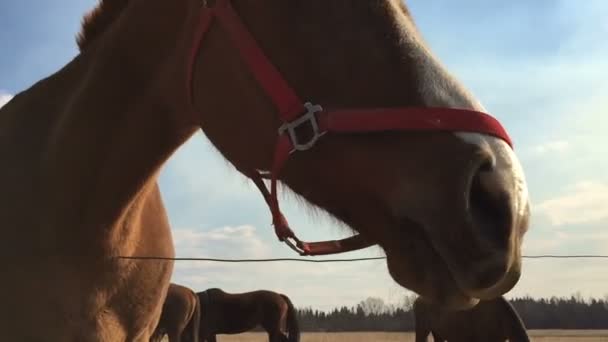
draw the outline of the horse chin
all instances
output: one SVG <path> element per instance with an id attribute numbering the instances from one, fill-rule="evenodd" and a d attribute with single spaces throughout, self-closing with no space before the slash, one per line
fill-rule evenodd
<path id="1" fill-rule="evenodd" d="M 500 281 L 493 286 L 489 288 L 481 290 L 470 290 L 466 291 L 467 295 L 484 300 L 490 300 L 503 295 L 511 290 L 518 282 L 521 276 L 521 262 L 516 262 L 510 269 Z"/>
<path id="2" fill-rule="evenodd" d="M 425 242 L 419 241 L 417 245 L 403 246 L 400 249 L 395 246 L 383 246 L 387 257 L 387 265 L 390 276 L 401 286 L 416 293 L 435 305 L 442 307 L 456 310 L 470 308 L 476 305 L 478 301 L 476 298 L 470 296 L 460 289 L 457 282 L 453 278 L 448 268 L 439 257 L 438 253 L 427 253 L 433 249 L 421 249 L 420 246 Z"/>
<path id="3" fill-rule="evenodd" d="M 415 292 L 428 301 L 447 310 L 465 310 L 476 306 L 480 300 L 486 300 L 498 297 L 509 291 L 518 282 L 520 275 L 520 263 L 515 263 L 502 279 L 491 287 L 481 290 L 472 290 L 461 286 L 443 258 L 433 247 L 427 235 L 422 230 L 408 230 L 409 239 L 403 237 L 406 244 L 400 244 L 394 240 L 383 247 L 387 257 L 387 264 L 389 273 L 394 280 L 400 285 Z M 413 244 L 413 237 L 418 237 Z M 399 232 L 405 233 L 404 229 Z"/>
<path id="4" fill-rule="evenodd" d="M 447 310 L 464 310 L 469 309 L 478 304 L 479 299 L 468 295 L 458 287 L 453 279 L 430 280 L 436 278 L 432 275 L 427 275 L 423 276 L 430 281 L 420 281 L 420 279 L 413 279 L 410 272 L 404 269 L 399 260 L 394 260 L 391 256 L 387 254 L 387 263 L 389 272 L 392 278 L 400 285 L 415 292 L 432 304 Z"/>

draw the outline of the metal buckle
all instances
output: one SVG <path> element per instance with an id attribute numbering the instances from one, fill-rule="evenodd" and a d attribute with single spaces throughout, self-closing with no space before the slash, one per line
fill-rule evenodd
<path id="1" fill-rule="evenodd" d="M 294 147 L 290 153 L 297 151 L 304 151 L 312 148 L 319 138 L 323 136 L 326 132 L 320 132 L 319 125 L 315 114 L 324 111 L 321 105 L 314 105 L 309 102 L 303 104 L 307 112 L 291 122 L 284 123 L 278 130 L 279 135 L 283 134 L 287 131 Z M 310 121 L 311 128 L 312 126 L 313 135 L 310 140 L 304 143 L 299 142 L 296 133 L 296 129 L 301 125 Z"/>

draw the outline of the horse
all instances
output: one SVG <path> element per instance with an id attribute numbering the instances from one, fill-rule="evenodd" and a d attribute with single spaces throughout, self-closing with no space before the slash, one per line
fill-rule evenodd
<path id="1" fill-rule="evenodd" d="M 359 1 L 292 0 L 102 0 L 85 16 L 76 40 L 80 51 L 61 68 L 19 92 L 0 111 L 0 254 L 5 278 L 0 293 L 0 330 L 4 339 L 24 341 L 147 341 L 157 325 L 172 273 L 175 254 L 169 222 L 156 179 L 170 156 L 200 129 L 237 172 L 266 187 L 265 177 L 270 178 L 270 189 L 262 194 L 270 207 L 274 226 L 282 241 L 292 241 L 295 234 L 287 225 L 277 200 L 278 184 L 384 251 L 390 276 L 401 286 L 451 308 L 467 308 L 507 292 L 518 282 L 521 272 L 521 244 L 528 227 L 530 209 L 524 172 L 506 130 L 457 79 L 446 70 L 424 41 L 407 6 L 400 0 Z M 154 261 L 133 259 L 141 256 L 162 258 Z"/>
<path id="2" fill-rule="evenodd" d="M 202 342 L 216 342 L 216 334 L 238 334 L 246 332 L 260 326 L 268 333 L 269 342 L 300 342 L 300 334 L 297 313 L 290 299 L 286 295 L 266 290 L 260 290 L 242 293 L 227 293 L 218 288 L 212 288 L 197 293 L 203 312 L 201 320 L 200 338 Z M 287 332 L 287 336 L 283 331 L 283 326 Z"/>
<path id="3" fill-rule="evenodd" d="M 199 329 L 201 317 L 201 306 L 197 294 L 189 288 L 177 284 L 171 283 L 168 289 L 159 322 L 149 341 L 160 342 L 164 334 L 168 335 L 169 342 L 176 342 L 185 341 L 198 342 L 199 336 Z"/>
<path id="4" fill-rule="evenodd" d="M 529 342 L 530 340 L 523 322 L 514 307 L 502 296 L 501 296 L 491 300 L 482 300 L 473 308 L 466 310 L 446 310 L 433 305 L 419 296 L 414 303 L 414 310 L 416 342 L 426 342 L 430 332 L 435 342 L 503 342 L 507 340 L 513 342 Z"/>

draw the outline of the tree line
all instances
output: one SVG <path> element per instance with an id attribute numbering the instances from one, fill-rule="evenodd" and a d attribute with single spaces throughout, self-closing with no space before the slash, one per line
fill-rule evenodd
<path id="1" fill-rule="evenodd" d="M 379 298 L 368 298 L 353 307 L 344 306 L 327 311 L 316 310 L 312 308 L 298 308 L 298 315 L 301 331 L 325 331 L 329 332 L 348 331 L 414 331 L 415 323 L 412 308 L 416 296 L 407 296 L 400 305 L 387 305 Z M 585 300 L 579 293 L 569 297 L 533 298 L 528 296 L 509 299 L 519 314 L 528 329 L 608 329 L 608 295 L 603 299 L 590 298 Z"/>

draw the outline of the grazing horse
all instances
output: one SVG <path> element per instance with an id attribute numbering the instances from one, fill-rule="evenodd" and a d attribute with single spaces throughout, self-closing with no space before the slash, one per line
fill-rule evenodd
<path id="1" fill-rule="evenodd" d="M 269 342 L 299 342 L 300 334 L 297 313 L 290 299 L 285 295 L 270 291 L 262 290 L 235 294 L 227 293 L 220 289 L 214 288 L 197 293 L 200 301 L 203 313 L 201 319 L 200 332 L 201 342 L 216 342 L 216 334 L 238 334 L 246 332 L 260 326 L 268 333 Z M 287 332 L 287 336 L 283 332 L 283 326 Z"/>
<path id="2" fill-rule="evenodd" d="M 523 322 L 514 308 L 503 296 L 490 300 L 483 300 L 471 309 L 450 311 L 437 307 L 420 297 L 414 302 L 414 311 L 416 331 L 416 342 L 426 342 L 430 332 L 435 342 L 503 342 L 507 340 L 511 342 L 526 342 L 530 341 Z"/>
<path id="3" fill-rule="evenodd" d="M 3 263 L 0 295 L 0 330 L 5 341 L 147 341 L 157 325 L 173 268 L 173 262 L 127 259 L 136 256 L 175 257 L 170 228 L 157 184 L 158 173 L 173 153 L 199 129 L 237 170 L 265 187 L 259 171 L 268 171 L 272 189 L 262 193 L 272 209 L 273 223 L 283 240 L 293 236 L 278 208 L 277 183 L 282 183 L 311 205 L 323 210 L 386 252 L 389 273 L 400 285 L 447 307 L 467 308 L 507 292 L 518 282 L 521 271 L 521 244 L 530 216 L 526 181 L 507 132 L 458 81 L 451 76 L 426 45 L 408 9 L 401 0 L 362 1 L 358 0 L 104 0 L 86 17 L 77 40 L 81 51 L 65 66 L 18 93 L 0 111 L 0 253 Z"/>
<path id="4" fill-rule="evenodd" d="M 198 342 L 199 330 L 201 315 L 201 309 L 199 300 L 197 294 L 190 289 L 180 285 L 171 283 L 168 289 L 159 322 L 151 338 L 151 341 L 160 341 L 165 334 L 168 335 L 169 342 L 176 342 L 185 341 Z"/>

